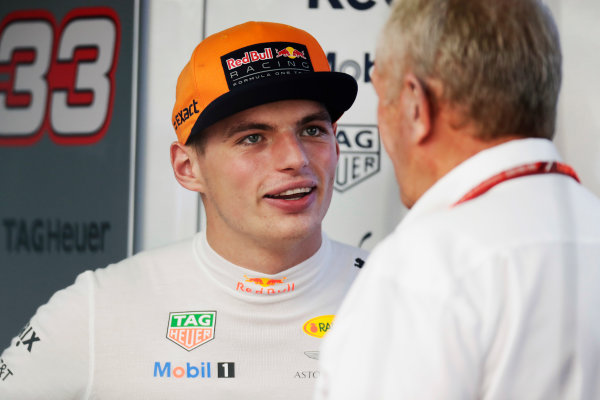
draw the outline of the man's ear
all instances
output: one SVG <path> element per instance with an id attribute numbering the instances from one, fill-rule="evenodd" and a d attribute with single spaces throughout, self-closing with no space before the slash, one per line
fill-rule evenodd
<path id="1" fill-rule="evenodd" d="M 424 85 L 412 72 L 405 75 L 403 83 L 405 87 L 405 92 L 404 105 L 408 120 L 411 126 L 412 139 L 415 144 L 421 144 L 429 138 L 431 131 L 433 119 L 432 112 L 433 108 Z"/>
<path id="2" fill-rule="evenodd" d="M 186 189 L 197 192 L 204 192 L 204 182 L 198 162 L 198 157 L 194 148 L 182 144 L 178 142 L 171 143 L 170 152 L 171 163 L 176 180 Z"/>

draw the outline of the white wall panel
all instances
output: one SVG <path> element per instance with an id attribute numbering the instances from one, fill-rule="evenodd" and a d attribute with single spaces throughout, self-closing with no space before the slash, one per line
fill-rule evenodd
<path id="1" fill-rule="evenodd" d="M 563 54 L 563 79 L 559 104 L 559 111 L 557 125 L 557 134 L 555 140 L 566 162 L 573 166 L 579 175 L 583 184 L 592 190 L 596 195 L 600 195 L 600 17 L 600 2 L 596 0 L 579 0 L 577 1 L 557 1 L 549 4 L 555 15 L 561 36 L 561 42 Z"/>
<path id="2" fill-rule="evenodd" d="M 170 120 L 175 97 L 176 82 L 180 71 L 187 62 L 193 50 L 202 38 L 203 7 L 201 1 L 189 0 L 142 1 L 142 26 L 139 97 L 139 123 L 136 204 L 136 230 L 135 251 L 156 247 L 191 236 L 197 229 L 199 198 L 197 194 L 182 188 L 174 178 L 170 163 L 169 150 L 170 144 L 177 139 Z"/>

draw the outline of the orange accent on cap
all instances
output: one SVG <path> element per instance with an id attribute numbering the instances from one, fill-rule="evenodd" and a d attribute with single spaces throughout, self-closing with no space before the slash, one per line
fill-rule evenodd
<path id="1" fill-rule="evenodd" d="M 330 68 L 327 58 L 323 50 L 315 38 L 305 31 L 284 24 L 264 22 L 247 22 L 212 35 L 203 40 L 194 50 L 189 61 L 182 70 L 177 81 L 176 98 L 172 114 L 172 123 L 180 143 L 186 143 L 198 118 L 208 106 L 221 96 L 237 90 L 235 87 L 230 89 L 221 57 L 235 51 L 246 47 L 263 43 L 282 42 L 297 43 L 306 47 L 314 72 L 329 72 Z M 289 98 L 294 98 L 292 93 Z"/>

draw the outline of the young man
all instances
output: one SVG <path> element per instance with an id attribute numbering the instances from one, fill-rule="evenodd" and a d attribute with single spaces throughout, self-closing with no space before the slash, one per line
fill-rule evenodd
<path id="1" fill-rule="evenodd" d="M 393 162 L 404 204 L 411 209 L 394 233 L 376 248 L 340 310 L 333 333 L 325 341 L 321 358 L 323 379 L 317 391 L 319 399 L 600 399 L 600 313 L 600 200 L 580 184 L 573 170 L 562 162 L 552 141 L 561 76 L 561 55 L 557 29 L 547 8 L 538 0 L 488 0 L 466 1 L 397 0 L 379 40 L 373 82 L 379 98 L 378 117 L 383 143 Z"/>
<path id="2" fill-rule="evenodd" d="M 341 300 L 363 262 L 365 252 L 330 240 L 321 231 L 321 223 L 329 205 L 338 154 L 334 122 L 350 107 L 356 95 L 357 83 L 348 75 L 330 72 L 325 54 L 314 38 L 304 31 L 286 25 L 250 22 L 215 34 L 199 44 L 179 77 L 172 121 L 179 141 L 170 146 L 174 177 L 185 187 L 200 193 L 206 210 L 207 228 L 190 240 L 157 250 L 145 252 L 107 268 L 81 274 L 74 285 L 55 294 L 24 329 L 35 332 L 40 341 L 32 349 L 18 335 L 1 357 L 6 369 L 0 381 L 0 399 L 140 398 L 147 399 L 221 398 L 302 399 L 310 397 L 318 370 L 318 349 Z"/>

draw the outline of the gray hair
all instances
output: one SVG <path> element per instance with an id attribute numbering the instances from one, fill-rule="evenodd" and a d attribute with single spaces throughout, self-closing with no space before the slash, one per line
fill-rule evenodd
<path id="1" fill-rule="evenodd" d="M 509 134 L 552 139 L 555 127 L 557 103 L 561 80 L 561 54 L 558 31 L 548 8 L 537 0 L 396 0 L 392 7 L 391 14 L 379 37 L 376 56 L 376 68 L 388 79 L 388 83 L 399 89 L 401 77 L 410 69 L 425 86 L 428 78 L 442 83 L 443 91 L 440 99 L 431 98 L 435 110 L 437 101 L 444 101 L 462 111 L 465 119 L 476 123 L 480 138 L 486 140 Z"/>

